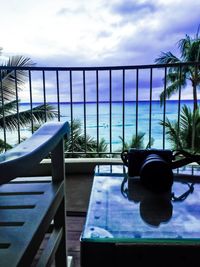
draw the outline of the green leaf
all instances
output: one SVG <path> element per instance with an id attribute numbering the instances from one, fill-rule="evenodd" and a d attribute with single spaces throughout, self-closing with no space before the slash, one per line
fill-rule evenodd
<path id="1" fill-rule="evenodd" d="M 16 86 L 18 90 L 22 90 L 24 84 L 26 80 L 28 73 L 27 71 L 23 70 L 17 70 L 15 71 L 11 69 L 3 69 L 1 72 L 2 90 L 0 93 L 0 103 L 2 100 L 2 91 L 3 93 L 3 97 L 4 101 L 11 101 L 16 98 Z M 22 56 L 12 56 L 6 62 L 2 64 L 2 66 L 7 67 L 29 67 L 34 65 L 34 63 L 30 60 L 32 59 Z"/>
<path id="2" fill-rule="evenodd" d="M 32 122 L 38 124 L 39 124 L 46 121 L 47 120 L 45 119 L 50 120 L 56 117 L 57 117 L 57 111 L 55 111 L 53 106 L 47 104 L 45 105 L 41 105 L 36 107 L 31 110 L 28 110 L 17 113 L 16 110 L 17 103 L 18 102 L 15 101 L 8 103 L 4 106 L 6 106 L 4 117 L 2 113 L 0 113 L 0 128 L 4 128 L 12 131 L 13 130 L 18 130 L 18 124 L 22 127 L 28 127 L 31 123 Z M 3 107 L 0 108 L 1 112 L 2 112 Z"/>

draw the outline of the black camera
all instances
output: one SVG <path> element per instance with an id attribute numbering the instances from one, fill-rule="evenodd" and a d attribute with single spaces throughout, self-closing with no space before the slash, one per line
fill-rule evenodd
<path id="1" fill-rule="evenodd" d="M 140 181 L 141 179 L 142 184 L 152 191 L 157 192 L 165 192 L 170 190 L 173 183 L 173 179 L 172 164 L 173 155 L 171 150 L 149 149 L 143 150 L 131 148 L 131 149 L 123 151 L 121 154 L 121 157 L 124 163 L 128 168 L 128 173 L 129 177 L 140 176 Z"/>

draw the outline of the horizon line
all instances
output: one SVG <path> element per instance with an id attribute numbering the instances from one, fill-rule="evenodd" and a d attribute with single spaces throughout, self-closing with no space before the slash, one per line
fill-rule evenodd
<path id="1" fill-rule="evenodd" d="M 81 101 L 76 101 L 72 102 L 72 104 L 82 104 L 86 103 L 87 104 L 104 103 L 124 103 L 141 102 L 160 102 L 160 100 L 129 100 L 118 100 L 112 101 L 107 100 L 103 101 L 85 101 L 87 102 Z M 166 102 L 177 102 L 180 100 L 176 99 L 167 99 Z M 63 101 L 58 103 L 62 104 L 71 104 L 71 102 L 72 101 Z M 37 102 L 32 102 L 32 104 L 44 104 L 44 102 L 43 102 L 35 101 Z M 182 99 L 181 102 L 186 101 L 193 101 L 193 99 Z M 51 104 L 57 104 L 58 102 L 50 102 L 46 101 L 46 103 Z M 30 102 L 20 102 L 20 104 L 30 104 Z"/>

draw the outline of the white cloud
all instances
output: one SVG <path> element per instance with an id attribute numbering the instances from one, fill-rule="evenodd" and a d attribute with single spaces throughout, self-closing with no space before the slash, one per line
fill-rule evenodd
<path id="1" fill-rule="evenodd" d="M 199 22 L 199 12 L 200 3 L 197 1 L 186 0 L 183 5 L 180 0 L 160 1 L 132 1 L 128 0 L 124 1 L 88 0 L 56 0 L 34 0 L 24 1 L 12 0 L 1 3 L 0 15 L 1 19 L 1 45 L 8 54 L 15 53 L 28 55 L 34 58 L 40 58 L 44 65 L 47 58 L 59 57 L 61 61 L 63 57 L 69 57 L 84 64 L 110 65 L 117 64 L 137 64 L 144 63 L 146 57 L 146 63 L 154 57 L 157 49 L 158 53 L 163 49 L 173 49 L 175 42 L 187 33 L 195 32 Z M 125 45 L 121 44 L 129 44 L 129 48 L 128 53 Z"/>
<path id="2" fill-rule="evenodd" d="M 89 66 L 112 65 L 128 65 L 151 64 L 161 51 L 171 51 L 177 53 L 177 49 L 176 44 L 179 39 L 184 37 L 186 33 L 190 35 L 194 35 L 200 22 L 199 18 L 200 2 L 193 0 L 185 0 L 183 5 L 182 0 L 160 0 L 156 1 L 150 0 L 126 0 L 122 1 L 118 0 L 83 0 L 39 0 L 11 0 L 2 2 L 0 11 L 1 23 L 1 40 L 0 47 L 4 48 L 5 55 L 16 54 L 23 54 L 32 58 L 34 62 L 41 66 Z M 50 92 L 55 90 L 55 82 L 50 81 L 48 87 Z M 35 86 L 35 91 L 40 98 L 40 85 Z M 77 89 L 74 93 L 77 99 L 80 97 Z M 29 99 L 28 92 L 24 93 L 24 98 Z M 63 97 L 65 93 L 63 90 Z"/>

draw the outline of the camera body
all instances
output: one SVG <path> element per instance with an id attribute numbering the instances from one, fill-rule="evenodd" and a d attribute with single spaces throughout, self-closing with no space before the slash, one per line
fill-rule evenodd
<path id="1" fill-rule="evenodd" d="M 170 191 L 173 183 L 173 178 L 172 165 L 173 155 L 171 150 L 151 149 L 136 149 L 132 148 L 122 152 L 121 157 L 124 163 L 128 168 L 128 176 L 131 177 L 139 176 L 142 184 L 146 187 L 152 191 L 159 193 L 163 192 Z"/>
<path id="2" fill-rule="evenodd" d="M 172 159 L 173 158 L 172 151 L 170 150 L 152 149 L 138 149 L 130 148 L 128 152 L 128 175 L 131 177 L 138 176 L 140 175 L 140 171 L 142 166 L 149 155 L 157 155 L 162 159 L 166 161 L 167 163 L 171 165 Z"/>

